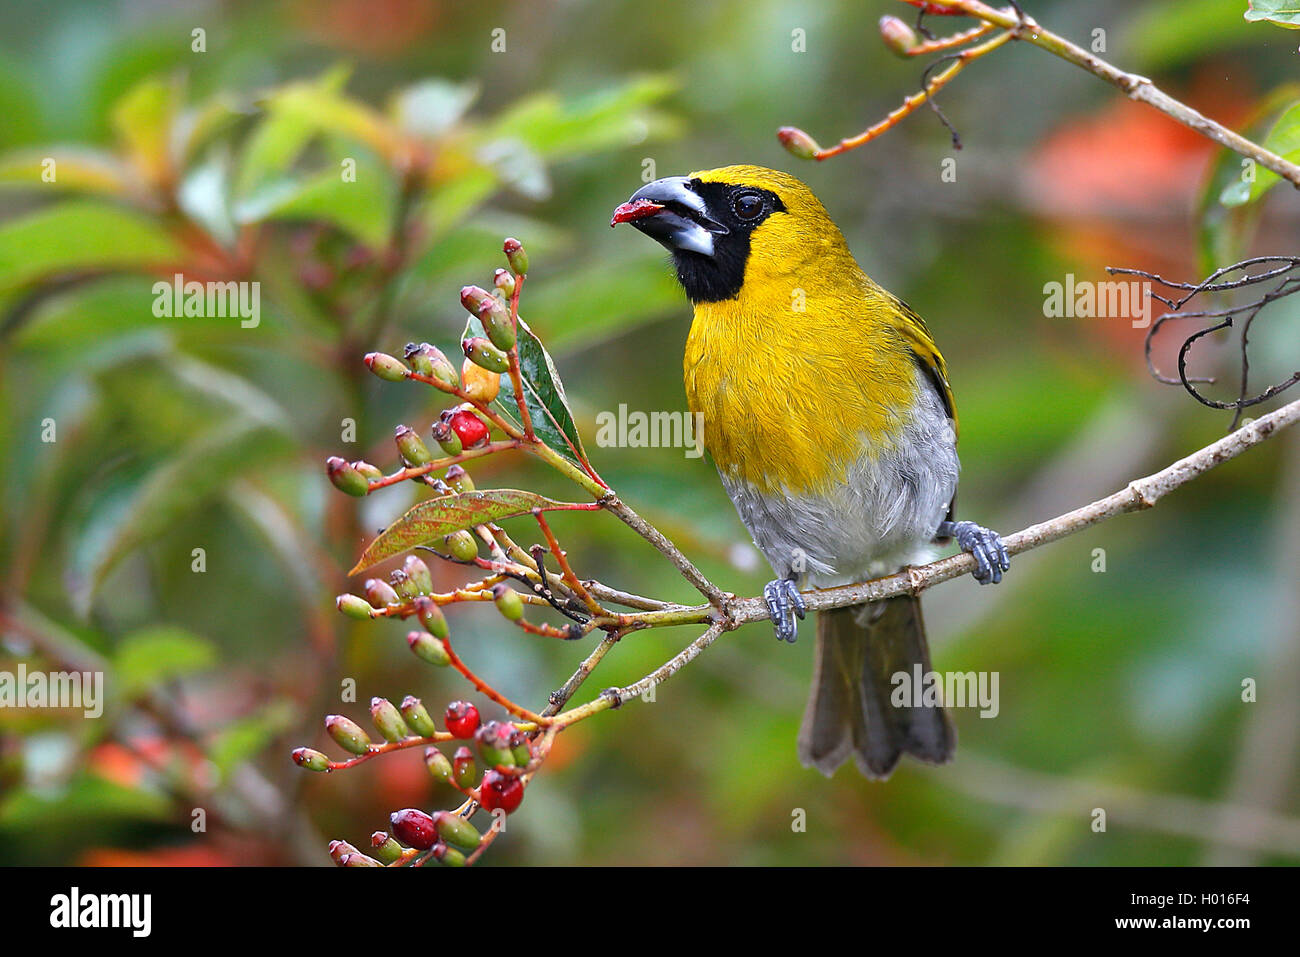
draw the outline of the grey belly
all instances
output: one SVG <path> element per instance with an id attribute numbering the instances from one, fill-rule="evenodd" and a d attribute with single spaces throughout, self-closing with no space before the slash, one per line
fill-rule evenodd
<path id="1" fill-rule="evenodd" d="M 802 587 L 825 587 L 865 580 L 927 559 L 929 545 L 956 492 L 959 468 L 953 428 L 936 392 L 926 387 L 889 447 L 869 449 L 864 438 L 863 453 L 849 471 L 847 481 L 824 495 L 793 495 L 761 493 L 742 480 L 722 475 L 722 481 L 752 537 L 779 577 L 794 575 Z"/>

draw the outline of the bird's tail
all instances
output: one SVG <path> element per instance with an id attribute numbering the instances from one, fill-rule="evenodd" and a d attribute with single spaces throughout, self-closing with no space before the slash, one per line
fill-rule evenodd
<path id="1" fill-rule="evenodd" d="M 798 741 L 799 761 L 829 776 L 851 755 L 864 775 L 878 780 L 889 776 L 904 751 L 928 763 L 945 763 L 954 756 L 956 734 L 942 706 L 896 706 L 890 701 L 896 687 L 891 677 L 902 671 L 911 683 L 918 663 L 922 674 L 930 672 L 930 660 L 918 597 L 904 595 L 878 602 L 819 612 L 818 616 L 815 664 L 811 691 Z"/>

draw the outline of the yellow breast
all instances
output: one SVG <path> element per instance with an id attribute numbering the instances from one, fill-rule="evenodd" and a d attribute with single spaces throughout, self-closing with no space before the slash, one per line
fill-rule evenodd
<path id="1" fill-rule="evenodd" d="M 821 493 L 846 479 L 848 467 L 865 453 L 872 455 L 889 446 L 910 413 L 919 375 L 889 297 L 866 278 L 849 258 L 852 274 L 830 272 L 804 282 L 800 271 L 777 268 L 757 257 L 750 261 L 743 290 L 737 299 L 697 305 L 684 359 L 686 396 L 690 410 L 702 414 L 706 446 L 725 477 L 741 479 L 762 492 Z"/>

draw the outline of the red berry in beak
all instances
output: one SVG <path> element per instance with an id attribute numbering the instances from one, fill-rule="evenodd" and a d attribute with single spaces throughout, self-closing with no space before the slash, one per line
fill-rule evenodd
<path id="1" fill-rule="evenodd" d="M 615 226 L 620 223 L 624 223 L 654 215 L 666 207 L 647 199 L 640 199 L 634 201 L 623 203 L 615 209 L 610 223 L 611 227 Z"/>

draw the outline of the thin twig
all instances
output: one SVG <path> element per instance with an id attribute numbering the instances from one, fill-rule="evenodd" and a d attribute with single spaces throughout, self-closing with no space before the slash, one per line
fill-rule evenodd
<path id="1" fill-rule="evenodd" d="M 600 615 L 605 613 L 574 573 L 568 562 L 567 557 L 550 527 L 541 509 L 534 508 L 532 513 L 548 543 L 551 551 L 560 567 L 563 579 L 576 596 L 586 605 L 593 615 Z M 537 563 L 540 570 L 543 566 L 539 556 Z"/>
<path id="2" fill-rule="evenodd" d="M 996 9 L 978 0 L 932 0 L 936 5 L 956 9 L 967 15 L 1009 30 L 1024 26 L 1020 38 L 1082 68 L 1117 87 L 1132 99 L 1151 106 L 1191 129 L 1241 155 L 1246 156 L 1300 188 L 1300 165 L 1289 161 L 1230 130 L 1163 92 L 1146 77 L 1124 71 L 1047 29 L 1028 16 L 1021 21 L 1014 12 Z"/>
<path id="3" fill-rule="evenodd" d="M 600 504 L 634 530 L 668 558 L 687 580 L 708 599 L 711 604 L 720 609 L 725 605 L 727 596 L 701 573 L 697 567 L 665 536 L 642 518 L 615 495 L 611 493 L 600 499 Z"/>
<path id="4" fill-rule="evenodd" d="M 923 89 L 905 98 L 902 104 L 883 119 L 856 136 L 844 139 L 835 146 L 814 151 L 813 158 L 820 161 L 825 160 L 861 146 L 888 131 L 927 102 L 932 102 L 935 95 L 958 75 L 967 64 L 977 58 L 995 50 L 1014 36 L 1013 32 L 1004 32 L 980 45 L 945 58 L 952 61 L 948 67 L 930 79 L 923 78 Z M 952 127 L 935 106 L 936 111 L 951 132 Z M 959 146 L 959 141 L 953 131 L 954 143 Z"/>

